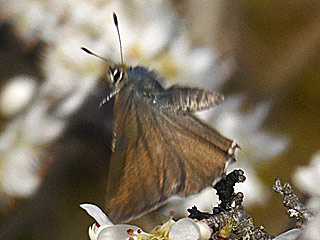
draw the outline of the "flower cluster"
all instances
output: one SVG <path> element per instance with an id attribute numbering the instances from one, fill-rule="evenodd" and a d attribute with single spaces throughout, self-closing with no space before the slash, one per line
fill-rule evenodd
<path id="1" fill-rule="evenodd" d="M 203 222 L 196 222 L 188 218 L 181 219 L 176 222 L 172 220 L 172 216 L 167 222 L 160 226 L 155 227 L 150 233 L 147 233 L 137 226 L 125 224 L 120 224 L 114 225 L 107 216 L 101 209 L 94 205 L 90 204 L 81 204 L 80 207 L 87 211 L 87 213 L 95 219 L 97 223 L 94 223 L 89 229 L 89 236 L 91 240 L 162 240 L 208 240 L 212 233 L 209 227 Z"/>

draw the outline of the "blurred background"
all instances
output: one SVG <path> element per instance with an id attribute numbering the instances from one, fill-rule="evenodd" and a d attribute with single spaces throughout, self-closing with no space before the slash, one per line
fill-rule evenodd
<path id="1" fill-rule="evenodd" d="M 276 235 L 294 226 L 295 221 L 288 219 L 282 200 L 271 188 L 276 177 L 293 184 L 294 189 L 309 206 L 320 209 L 320 152 L 320 3 L 314 0 L 270 1 L 226 1 L 104 0 L 70 0 L 64 1 L 34 0 L 0 0 L 0 239 L 87 239 L 87 228 L 93 221 L 78 205 L 84 202 L 93 203 L 103 208 L 112 130 L 112 101 L 99 109 L 99 104 L 109 90 L 105 81 L 105 63 L 80 51 L 80 46 L 85 46 L 97 53 L 115 61 L 120 61 L 119 45 L 111 13 L 116 12 L 118 16 L 125 62 L 134 65 L 144 65 L 156 70 L 167 80 L 163 84 L 167 86 L 175 84 L 202 87 L 225 94 L 225 102 L 212 110 L 200 113 L 208 122 L 226 136 L 236 140 L 242 148 L 238 153 L 238 161 L 234 167 L 245 169 L 247 181 L 236 189 L 245 193 L 245 207 L 255 220 L 256 225 L 264 225 L 269 233 Z M 209 196 L 209 208 L 216 204 Z"/>

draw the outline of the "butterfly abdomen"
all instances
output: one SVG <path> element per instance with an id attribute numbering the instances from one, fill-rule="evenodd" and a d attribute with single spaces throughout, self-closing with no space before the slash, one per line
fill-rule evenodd
<path id="1" fill-rule="evenodd" d="M 219 94 L 212 93 L 201 89 L 174 86 L 157 95 L 157 101 L 164 107 L 175 111 L 192 112 L 210 108 L 219 104 L 223 101 L 223 96 Z"/>

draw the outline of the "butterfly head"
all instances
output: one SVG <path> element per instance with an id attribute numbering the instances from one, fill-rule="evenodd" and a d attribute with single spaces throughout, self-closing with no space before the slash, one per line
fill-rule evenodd
<path id="1" fill-rule="evenodd" d="M 127 66 L 123 64 L 110 64 L 107 71 L 107 79 L 110 88 L 116 90 L 120 90 L 124 85 L 126 81 L 127 77 Z"/>
<path id="2" fill-rule="evenodd" d="M 121 90 L 121 89 L 124 85 L 127 78 L 126 73 L 128 68 L 124 63 L 123 59 L 122 46 L 117 17 L 115 13 L 113 13 L 113 18 L 116 28 L 119 40 L 119 44 L 121 57 L 121 64 L 116 64 L 108 59 L 107 59 L 96 54 L 86 48 L 82 47 L 81 49 L 87 53 L 97 57 L 103 60 L 108 63 L 107 77 L 108 79 L 109 86 L 114 92 L 115 93 Z"/>
<path id="3" fill-rule="evenodd" d="M 115 64 L 114 62 L 107 59 L 96 54 L 88 49 L 84 47 L 81 47 L 82 50 L 89 54 L 99 58 L 103 60 L 108 64 L 107 71 L 107 81 L 111 89 L 118 91 L 124 86 L 125 81 L 127 78 L 126 74 L 129 67 L 123 63 L 119 64 Z"/>

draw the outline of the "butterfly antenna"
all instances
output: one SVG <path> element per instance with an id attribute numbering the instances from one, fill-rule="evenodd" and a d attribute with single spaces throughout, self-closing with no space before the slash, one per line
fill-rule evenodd
<path id="1" fill-rule="evenodd" d="M 123 59 L 122 44 L 120 34 L 118 23 L 117 15 L 114 13 L 113 12 L 113 17 L 114 23 L 116 27 L 118 35 L 119 43 L 120 47 L 121 63 L 122 65 L 124 61 Z"/>
<path id="2" fill-rule="evenodd" d="M 109 60 L 94 53 L 88 49 L 84 47 L 81 47 L 81 50 L 85 51 L 87 53 L 96 57 L 105 61 L 106 62 L 110 63 L 110 61 Z"/>

